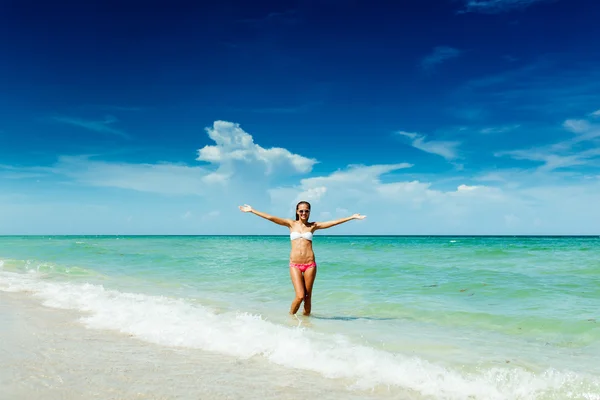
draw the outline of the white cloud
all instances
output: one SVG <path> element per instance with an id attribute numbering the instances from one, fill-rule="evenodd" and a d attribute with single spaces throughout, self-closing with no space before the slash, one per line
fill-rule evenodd
<path id="1" fill-rule="evenodd" d="M 518 123 L 514 125 L 509 125 L 493 127 L 484 128 L 480 130 L 480 133 L 485 134 L 497 134 L 509 132 L 517 129 L 521 127 Z"/>
<path id="2" fill-rule="evenodd" d="M 402 178 L 382 180 L 382 175 L 395 169 L 391 166 L 373 165 L 371 166 L 352 166 L 343 171 L 337 171 L 329 175 L 302 179 L 298 185 L 277 188 L 270 191 L 272 204 L 281 213 L 288 214 L 295 204 L 289 202 L 290 198 L 301 199 L 303 194 L 319 188 L 325 188 L 324 195 L 320 197 L 312 205 L 316 215 L 334 215 L 338 218 L 358 212 L 369 215 L 368 220 L 375 225 L 368 228 L 351 228 L 351 225 L 336 228 L 336 232 L 342 234 L 350 231 L 366 233 L 409 233 L 418 234 L 450 232 L 454 229 L 474 229 L 480 233 L 490 232 L 499 227 L 506 228 L 503 217 L 524 201 L 517 199 L 513 199 L 500 188 L 463 183 L 451 188 L 434 190 L 432 182 L 413 180 L 406 180 Z M 496 218 L 495 224 L 486 225 L 486 220 Z"/>
<path id="3" fill-rule="evenodd" d="M 370 166 L 356 166 L 324 176 L 302 179 L 298 185 L 277 188 L 270 191 L 273 210 L 288 215 L 294 205 L 288 200 L 317 187 L 326 187 L 326 193 L 312 204 L 315 215 L 320 217 L 332 215 L 337 218 L 359 212 L 370 216 L 364 222 L 344 224 L 331 230 L 332 234 L 362 233 L 367 234 L 583 234 L 599 233 L 593 221 L 600 217 L 600 209 L 591 205 L 600 202 L 600 187 L 594 179 L 580 184 L 565 184 L 568 180 L 555 182 L 556 173 L 550 174 L 534 171 L 510 171 L 505 175 L 501 170 L 494 176 L 488 176 L 495 181 L 493 186 L 462 182 L 453 187 L 435 188 L 435 181 L 406 180 L 401 176 L 393 180 L 382 180 L 382 175 L 391 169 L 385 166 L 374 165 Z M 515 184 L 511 179 L 520 179 L 523 184 Z M 592 215 L 587 214 L 593 207 Z"/>
<path id="4" fill-rule="evenodd" d="M 350 166 L 344 171 L 337 171 L 327 176 L 324 176 L 302 179 L 299 185 L 293 188 L 286 187 L 271 190 L 273 200 L 279 200 L 278 194 L 281 189 L 288 196 L 290 191 L 298 193 L 299 195 L 318 191 L 323 194 L 328 193 L 333 197 L 337 197 L 342 194 L 347 199 L 352 199 L 357 202 L 368 203 L 373 200 L 396 201 L 400 204 L 406 201 L 413 202 L 443 200 L 445 196 L 456 197 L 472 195 L 489 198 L 493 197 L 500 198 L 500 193 L 497 189 L 484 186 L 469 186 L 465 184 L 459 185 L 456 189 L 445 192 L 438 190 L 431 189 L 431 183 L 416 181 L 397 181 L 386 183 L 381 181 L 381 176 L 392 171 L 407 168 L 408 164 L 391 165 Z M 323 195 L 316 199 L 316 203 L 325 201 L 329 196 Z M 333 209 L 338 213 L 349 209 L 342 208 L 338 205 Z"/>
<path id="5" fill-rule="evenodd" d="M 161 194 L 176 195 L 202 195 L 206 193 L 210 182 L 205 181 L 206 176 L 210 176 L 209 171 L 201 167 L 192 167 L 167 163 L 161 164 L 134 164 L 130 163 L 97 161 L 85 156 L 61 156 L 52 169 L 56 174 L 68 177 L 79 183 L 92 186 L 110 187 Z"/>
<path id="6" fill-rule="evenodd" d="M 596 178 L 565 185 L 570 180 L 552 181 L 557 173 L 548 174 L 535 171 L 495 171 L 493 186 L 472 183 L 466 176 L 451 187 L 442 181 L 407 179 L 404 173 L 408 163 L 388 165 L 352 166 L 321 176 L 315 176 L 269 190 L 267 198 L 257 196 L 252 206 L 276 215 L 293 217 L 294 200 L 311 196 L 313 215 L 321 220 L 348 216 L 356 212 L 368 215 L 365 221 L 354 221 L 334 228 L 326 234 L 571 234 L 598 233 L 596 221 L 600 219 L 600 187 Z M 282 228 L 239 212 L 236 206 L 252 195 L 252 188 L 232 185 L 227 192 L 209 191 L 210 195 L 199 198 L 184 196 L 171 197 L 168 201 L 152 195 L 146 187 L 143 201 L 131 191 L 118 195 L 118 201 L 111 201 L 112 193 L 105 197 L 96 189 L 86 197 L 73 198 L 70 191 L 62 201 L 45 197 L 50 193 L 38 192 L 32 197 L 0 197 L 0 233 L 101 233 L 224 234 L 262 234 L 285 233 Z M 92 177 L 104 170 L 97 164 L 79 164 L 72 160 L 65 166 L 90 168 Z M 511 180 L 518 180 L 520 185 L 512 186 Z M 133 168 L 139 180 L 141 172 Z"/>
<path id="7" fill-rule="evenodd" d="M 590 116 L 595 117 L 600 117 L 600 110 L 596 110 L 598 111 L 595 111 L 591 113 L 590 112 Z"/>
<path id="8" fill-rule="evenodd" d="M 572 132 L 577 133 L 582 133 L 588 131 L 590 128 L 590 123 L 585 120 L 581 120 L 569 119 L 565 121 L 564 120 L 563 127 L 566 129 Z"/>
<path id="9" fill-rule="evenodd" d="M 596 159 L 600 154 L 600 150 L 596 139 L 600 137 L 600 126 L 592 124 L 590 121 L 581 119 L 567 119 L 562 125 L 565 130 L 575 134 L 573 137 L 545 146 L 496 152 L 495 155 L 499 157 L 504 156 L 508 156 L 515 159 L 541 162 L 542 164 L 538 169 L 542 171 L 551 171 L 562 168 L 586 165 L 597 161 Z M 581 145 L 586 145 L 587 148 L 581 148 Z"/>
<path id="10" fill-rule="evenodd" d="M 289 207 L 294 207 L 298 201 L 304 200 L 316 203 L 320 203 L 328 198 L 338 198 L 342 193 L 346 200 L 355 201 L 371 194 L 379 188 L 381 175 L 413 166 L 407 163 L 374 165 L 369 166 L 359 165 L 350 165 L 344 170 L 338 170 L 326 176 L 320 176 L 301 179 L 299 185 L 293 186 L 286 186 L 269 189 L 269 195 L 273 204 L 287 204 L 285 212 L 289 212 Z M 337 208 L 341 207 L 338 203 Z"/>
<path id="11" fill-rule="evenodd" d="M 457 149 L 461 142 L 456 141 L 425 141 L 426 136 L 410 132 L 400 131 L 396 134 L 412 139 L 411 145 L 416 148 L 423 151 L 441 156 L 447 160 L 452 160 L 458 158 Z"/>
<path id="12" fill-rule="evenodd" d="M 324 176 L 307 178 L 301 180 L 301 187 L 307 189 L 317 187 L 327 187 L 328 185 L 341 186 L 349 184 L 355 185 L 357 182 L 371 185 L 379 182 L 381 175 L 395 171 L 412 167 L 412 164 L 406 163 L 401 163 L 397 164 L 384 164 L 367 166 L 363 165 L 350 165 L 344 170 L 339 170 L 334 172 L 328 176 Z"/>
<path id="13" fill-rule="evenodd" d="M 476 186 L 470 186 L 462 184 L 463 185 L 459 185 L 457 189 L 457 192 L 471 192 L 476 190 L 480 187 Z"/>
<path id="14" fill-rule="evenodd" d="M 266 149 L 255 143 L 251 135 L 244 131 L 239 124 L 225 121 L 215 121 L 212 128 L 205 129 L 211 139 L 215 141 L 216 145 L 208 145 L 198 150 L 197 160 L 219 165 L 223 175 L 231 174 L 234 162 L 242 162 L 247 164 L 259 162 L 264 165 L 266 174 L 271 174 L 275 168 L 286 168 L 294 172 L 303 173 L 308 173 L 317 162 L 316 160 L 292 153 L 286 149 L 277 147 Z"/>
<path id="15" fill-rule="evenodd" d="M 421 201 L 430 195 L 436 193 L 428 188 L 432 185 L 429 183 L 425 183 L 417 181 L 405 181 L 403 182 L 396 182 L 385 184 L 378 184 L 374 193 L 378 194 L 384 198 L 391 199 L 409 196 L 413 198 L 413 200 Z"/>
<path id="16" fill-rule="evenodd" d="M 0 165 L 1 177 L 17 179 L 44 177 L 65 177 L 77 183 L 97 187 L 111 187 L 151 193 L 173 195 L 205 195 L 219 186 L 226 186 L 233 177 L 238 177 L 237 184 L 242 184 L 247 180 L 258 186 L 267 182 L 267 175 L 283 174 L 287 172 L 300 173 L 310 172 L 316 160 L 294 154 L 283 148 L 277 147 L 266 149 L 254 143 L 252 136 L 243 131 L 238 124 L 222 121 L 215 121 L 212 128 L 205 128 L 208 135 L 216 144 L 211 146 L 207 145 L 198 151 L 198 160 L 206 161 L 214 165 L 209 167 L 191 166 L 172 163 L 145 163 L 109 162 L 95 159 L 89 156 L 60 156 L 52 167 L 19 167 Z M 235 162 L 243 162 L 242 168 L 236 167 Z"/>
<path id="17" fill-rule="evenodd" d="M 324 186 L 320 186 L 318 187 L 310 188 L 298 194 L 295 199 L 294 203 L 301 201 L 316 202 L 320 200 L 327 192 L 327 188 Z"/>
<path id="18" fill-rule="evenodd" d="M 232 173 L 226 173 L 212 172 L 210 173 L 209 173 L 203 177 L 203 182 L 207 183 L 208 184 L 225 184 L 228 182 L 232 175 Z"/>
<path id="19" fill-rule="evenodd" d="M 561 147 L 561 145 L 572 146 L 581 142 L 593 141 L 598 138 L 600 138 L 600 124 L 593 124 L 588 121 L 582 120 L 568 120 L 565 127 L 569 130 L 576 134 L 573 138 L 560 143 L 558 147 Z"/>
<path id="20" fill-rule="evenodd" d="M 430 72 L 437 66 L 442 63 L 446 61 L 451 59 L 456 58 L 461 54 L 460 50 L 452 47 L 446 46 L 439 46 L 434 48 L 432 52 L 421 60 L 421 66 L 423 70 Z"/>
<path id="21" fill-rule="evenodd" d="M 489 170 L 470 177 L 465 170 L 460 176 L 446 177 L 415 178 L 408 163 L 365 165 L 351 165 L 325 174 L 299 179 L 292 177 L 277 187 L 264 174 L 269 164 L 256 156 L 260 153 L 251 139 L 230 126 L 234 133 L 228 136 L 217 128 L 215 135 L 214 165 L 202 167 L 168 163 L 138 164 L 100 161 L 86 156 L 63 156 L 54 166 L 26 169 L 7 166 L 2 168 L 10 173 L 35 172 L 55 180 L 41 189 L 27 181 L 0 180 L 0 226 L 0 233 L 27 233 L 210 234 L 262 234 L 285 233 L 280 227 L 240 212 L 235 206 L 246 202 L 261 210 L 293 219 L 295 203 L 299 200 L 311 200 L 314 218 L 328 219 L 348 216 L 357 212 L 368 215 L 367 219 L 337 226 L 327 234 L 584 234 L 599 233 L 596 221 L 600 220 L 600 189 L 598 178 L 580 179 L 581 175 L 551 170 L 558 165 L 577 161 L 570 152 L 582 144 L 593 143 L 596 126 L 591 121 L 588 129 L 565 132 L 567 147 L 545 146 L 536 157 L 549 167 L 532 170 Z M 273 174 L 284 165 L 294 173 L 298 171 L 288 156 L 272 161 Z M 577 152 L 576 156 L 588 161 L 600 150 L 590 147 Z M 240 162 L 246 169 L 234 164 L 228 170 L 219 170 L 223 164 Z M 6 196 L 1 193 L 20 193 L 15 189 L 20 183 L 21 196 Z M 513 150 L 514 154 L 530 157 L 526 150 Z M 410 133 L 404 136 L 414 140 L 423 136 Z M 69 185 L 55 185 L 56 180 L 68 180 Z M 125 188 L 117 196 L 110 188 Z M 162 194 L 174 195 L 166 201 Z M 558 155 L 553 161 L 547 155 Z"/>
<path id="22" fill-rule="evenodd" d="M 553 154 L 546 149 L 529 149 L 527 150 L 516 150 L 500 152 L 495 153 L 496 156 L 508 156 L 514 159 L 521 160 L 525 160 L 541 162 L 543 165 L 539 167 L 540 170 L 549 171 L 555 170 L 555 169 L 582 165 L 586 164 L 586 160 L 582 153 L 575 155 L 570 155 L 564 156 Z"/>
<path id="23" fill-rule="evenodd" d="M 503 191 L 499 188 L 495 187 L 480 185 L 472 186 L 464 184 L 460 184 L 456 189 L 456 191 L 452 191 L 445 193 L 449 196 L 454 197 L 466 197 L 484 199 L 487 201 L 496 201 L 501 202 L 507 199 Z"/>
<path id="24" fill-rule="evenodd" d="M 461 13 L 476 12 L 481 13 L 494 14 L 511 11 L 511 10 L 527 8 L 537 3 L 553 1 L 555 0 L 463 0 L 464 4 L 464 8 L 460 11 Z"/>
<path id="25" fill-rule="evenodd" d="M 475 177 L 474 179 L 478 181 L 491 182 L 505 182 L 507 181 L 507 177 L 497 172 L 488 172 Z"/>

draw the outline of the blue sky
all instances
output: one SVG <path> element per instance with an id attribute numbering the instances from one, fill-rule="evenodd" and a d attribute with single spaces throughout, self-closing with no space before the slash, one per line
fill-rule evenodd
<path id="1" fill-rule="evenodd" d="M 174 1 L 162 2 L 9 2 L 0 5 L 0 34 L 9 39 L 0 43 L 0 234 L 283 234 L 282 228 L 236 210 L 237 205 L 247 203 L 260 210 L 282 216 L 292 216 L 295 203 L 302 198 L 311 201 L 315 220 L 333 219 L 359 212 L 368 217 L 330 229 L 329 234 L 600 234 L 600 52 L 595 50 L 600 32 L 600 3 L 590 0 L 441 0 L 389 2 L 360 0 L 228 1 L 210 3 Z"/>

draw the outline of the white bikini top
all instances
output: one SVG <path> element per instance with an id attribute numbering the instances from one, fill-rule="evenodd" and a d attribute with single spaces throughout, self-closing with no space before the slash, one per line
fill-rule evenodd
<path id="1" fill-rule="evenodd" d="M 312 241 L 313 235 L 311 232 L 302 232 L 304 233 L 294 231 L 290 233 L 290 240 L 295 240 L 301 238 Z"/>

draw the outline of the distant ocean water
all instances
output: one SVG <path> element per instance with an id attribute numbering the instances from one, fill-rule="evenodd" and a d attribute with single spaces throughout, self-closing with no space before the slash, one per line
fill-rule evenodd
<path id="1" fill-rule="evenodd" d="M 311 317 L 287 315 L 293 292 L 288 270 L 289 240 L 288 236 L 64 236 L 0 237 L 0 290 L 30 293 L 48 306 L 84 311 L 80 322 L 88 328 L 120 331 L 159 345 L 196 348 L 239 357 L 261 357 L 281 367 L 313 371 L 329 378 L 352 379 L 357 390 L 383 386 L 396 388 L 416 398 L 482 399 L 600 399 L 600 237 L 420 237 L 315 235 L 314 244 L 318 266 Z"/>

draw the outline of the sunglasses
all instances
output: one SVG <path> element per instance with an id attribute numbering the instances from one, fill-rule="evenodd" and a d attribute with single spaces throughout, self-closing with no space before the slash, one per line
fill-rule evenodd
<path id="1" fill-rule="evenodd" d="M 297 212 L 300 214 L 309 213 L 310 213 L 310 210 L 298 210 Z"/>

